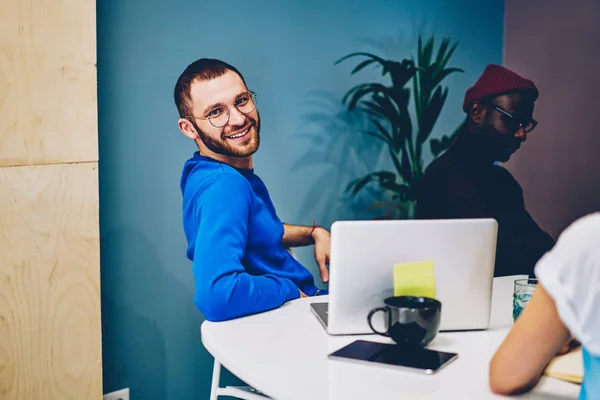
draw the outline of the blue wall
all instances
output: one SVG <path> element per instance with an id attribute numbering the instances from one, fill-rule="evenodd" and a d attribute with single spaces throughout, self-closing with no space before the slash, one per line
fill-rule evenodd
<path id="1" fill-rule="evenodd" d="M 212 360 L 200 343 L 199 328 L 202 319 L 192 303 L 193 289 L 191 266 L 184 254 L 186 245 L 181 225 L 179 179 L 182 164 L 195 150 L 195 145 L 178 132 L 172 90 L 179 73 L 194 59 L 205 56 L 222 58 L 242 70 L 251 89 L 257 92 L 262 121 L 261 149 L 255 158 L 255 169 L 267 184 L 282 220 L 310 225 L 313 219 L 328 226 L 332 220 L 360 215 L 360 210 L 350 210 L 337 200 L 339 177 L 350 168 L 356 173 L 369 166 L 376 154 L 374 146 L 352 132 L 341 138 L 347 144 L 360 143 L 364 151 L 358 162 L 335 147 L 326 161 L 317 151 L 303 159 L 307 151 L 320 145 L 301 136 L 319 131 L 319 127 L 306 121 L 304 114 L 327 109 L 318 105 L 327 95 L 312 96 L 313 91 L 327 92 L 336 100 L 354 84 L 379 77 L 378 73 L 370 70 L 350 78 L 349 72 L 356 62 L 333 66 L 337 59 L 353 51 L 370 51 L 397 60 L 414 54 L 417 33 L 447 35 L 461 42 L 451 64 L 464 68 L 466 73 L 449 77 L 450 97 L 435 134 L 450 133 L 463 117 L 460 107 L 464 90 L 473 82 L 488 62 L 502 62 L 503 1 L 304 0 L 300 1 L 145 1 L 141 0 L 98 1 L 98 55 L 100 154 L 101 244 L 104 392 L 130 386 L 132 399 L 186 400 L 208 398 Z M 315 272 L 310 249 L 301 250 L 298 257 Z M 328 103 L 335 114 L 339 105 Z M 333 160 L 335 165 L 319 164 Z"/>

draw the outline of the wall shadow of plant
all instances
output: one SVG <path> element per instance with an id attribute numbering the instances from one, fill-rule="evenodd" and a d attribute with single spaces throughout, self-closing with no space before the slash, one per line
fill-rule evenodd
<path id="1" fill-rule="evenodd" d="M 354 177 L 366 174 L 375 166 L 385 167 L 386 161 L 383 143 L 361 132 L 373 129 L 372 123 L 367 115 L 357 110 L 348 110 L 343 104 L 339 96 L 327 91 L 314 91 L 309 93 L 304 104 L 309 111 L 302 116 L 304 122 L 302 127 L 303 133 L 297 135 L 298 139 L 308 142 L 308 150 L 291 166 L 292 170 L 313 169 L 319 174 L 307 191 L 307 195 L 299 209 L 299 218 L 313 212 L 317 204 L 323 204 L 323 213 L 315 216 L 322 225 L 329 226 L 334 220 L 355 219 L 372 219 L 380 217 L 381 211 L 369 207 L 374 203 L 385 200 L 385 193 L 378 187 L 369 187 L 357 196 L 345 193 L 346 186 Z"/>

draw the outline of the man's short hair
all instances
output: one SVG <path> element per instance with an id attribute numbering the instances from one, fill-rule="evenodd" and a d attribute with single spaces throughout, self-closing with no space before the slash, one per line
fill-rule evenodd
<path id="1" fill-rule="evenodd" d="M 242 80 L 246 84 L 245 80 L 241 73 L 233 66 L 221 60 L 208 58 L 201 58 L 188 65 L 187 67 L 179 77 L 175 86 L 174 93 L 175 104 L 178 110 L 180 117 L 184 118 L 192 115 L 193 109 L 191 94 L 191 87 L 194 82 L 201 80 L 211 80 L 219 77 L 230 71 L 235 72 Z"/>

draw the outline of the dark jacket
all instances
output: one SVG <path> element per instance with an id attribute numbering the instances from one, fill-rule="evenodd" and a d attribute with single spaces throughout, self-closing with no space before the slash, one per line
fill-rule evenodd
<path id="1" fill-rule="evenodd" d="M 536 262 L 555 245 L 553 238 L 539 227 L 525 208 L 522 188 L 510 173 L 504 168 L 493 163 L 478 160 L 476 149 L 471 148 L 466 138 L 459 138 L 448 151 L 431 163 L 419 185 L 417 205 L 417 218 L 426 219 L 483 218 L 495 218 L 498 223 L 498 238 L 495 269 L 495 276 L 526 274 L 532 276 Z"/>

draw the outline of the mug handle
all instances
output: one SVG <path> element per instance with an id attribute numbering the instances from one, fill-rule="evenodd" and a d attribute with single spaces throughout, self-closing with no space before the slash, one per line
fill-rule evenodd
<path id="1" fill-rule="evenodd" d="M 378 307 L 370 311 L 367 318 L 369 326 L 372 330 L 374 332 L 380 335 L 385 336 L 389 336 L 387 332 L 380 332 L 375 329 L 372 324 L 372 318 L 377 312 L 381 311 L 385 312 L 386 315 L 389 320 L 389 311 L 387 307 Z M 389 324 L 388 322 L 388 326 L 389 328 Z"/>

